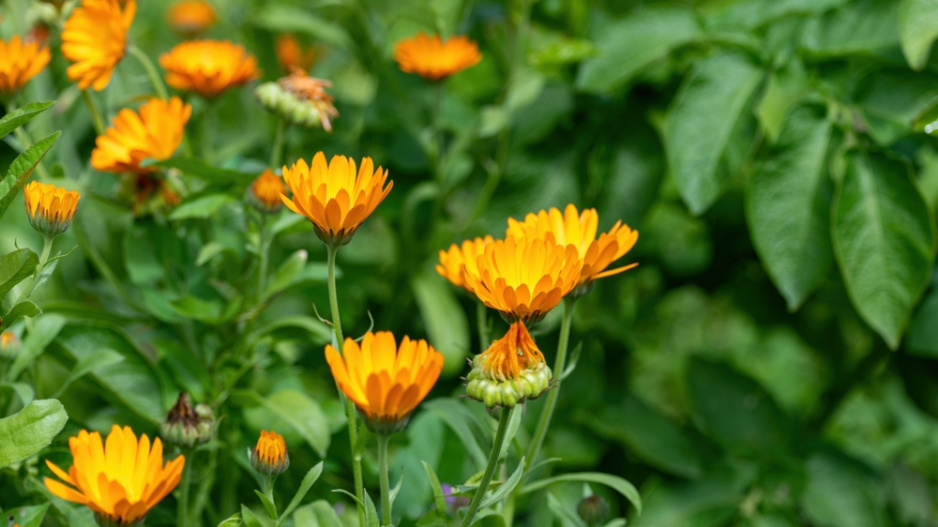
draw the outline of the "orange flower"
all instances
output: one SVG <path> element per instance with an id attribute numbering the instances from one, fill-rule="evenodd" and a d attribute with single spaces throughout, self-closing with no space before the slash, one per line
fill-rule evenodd
<path id="1" fill-rule="evenodd" d="M 178 44 L 167 53 L 161 55 L 159 61 L 162 67 L 167 71 L 166 82 L 174 88 L 184 91 L 193 91 L 206 98 L 215 97 L 227 89 L 244 84 L 258 77 L 256 58 L 247 53 L 243 47 L 227 41 L 196 40 Z"/>
<path id="2" fill-rule="evenodd" d="M 463 36 L 452 37 L 443 42 L 439 36 L 428 36 L 421 32 L 414 37 L 400 41 L 395 45 L 394 58 L 398 63 L 401 70 L 408 73 L 416 73 L 421 76 L 429 79 L 438 80 L 449 76 L 472 66 L 481 61 L 482 57 L 478 50 L 476 43 Z"/>
<path id="3" fill-rule="evenodd" d="M 110 524 L 129 525 L 142 520 L 154 506 L 178 485 L 185 462 L 185 457 L 181 455 L 163 465 L 162 442 L 156 437 L 151 445 L 147 435 L 142 435 L 139 441 L 130 427 L 121 428 L 114 424 L 104 444 L 100 433 L 81 430 L 77 436 L 69 438 L 69 446 L 73 456 L 73 464 L 68 473 L 46 459 L 46 464 L 61 481 L 46 477 L 44 481 L 50 492 L 62 499 L 88 506 L 94 513 L 100 524 Z"/>
<path id="4" fill-rule="evenodd" d="M 283 69 L 287 73 L 291 73 L 295 70 L 299 70 L 308 71 L 313 64 L 315 59 L 315 54 L 314 49 L 310 47 L 304 50 L 296 38 L 289 34 L 281 34 L 276 41 L 276 55 Z"/>
<path id="5" fill-rule="evenodd" d="M 598 215 L 595 209 L 585 209 L 579 215 L 574 204 L 568 204 L 563 213 L 554 207 L 547 211 L 542 210 L 536 214 L 529 213 L 522 223 L 510 218 L 506 236 L 525 237 L 543 237 L 550 233 L 559 244 L 573 246 L 583 263 L 578 285 L 587 284 L 593 280 L 620 273 L 635 267 L 636 263 L 606 271 L 609 265 L 623 256 L 634 246 L 638 238 L 638 231 L 633 230 L 619 221 L 606 233 L 601 233 L 597 240 L 596 236 L 598 225 Z"/>
<path id="6" fill-rule="evenodd" d="M 253 181 L 248 190 L 248 200 L 250 204 L 262 212 L 269 213 L 273 213 L 279 211 L 283 206 L 283 202 L 281 196 L 286 190 L 282 178 L 276 175 L 268 168 L 257 178 Z"/>
<path id="7" fill-rule="evenodd" d="M 439 255 L 440 264 L 436 265 L 435 269 L 442 276 L 458 287 L 466 288 L 464 276 L 465 268 L 469 267 L 471 273 L 478 274 L 477 261 L 478 257 L 484 250 L 485 246 L 494 241 L 491 235 L 487 235 L 483 238 L 477 237 L 472 240 L 466 240 L 460 245 L 454 244 L 446 251 L 440 250 Z"/>
<path id="8" fill-rule="evenodd" d="M 556 243 L 552 235 L 542 238 L 517 238 L 512 237 L 487 244 L 477 260 L 477 269 L 467 265 L 464 273 L 465 287 L 476 295 L 486 306 L 498 310 L 509 321 L 538 321 L 577 285 L 581 267 L 575 248 L 571 246 L 564 247 Z"/>
<path id="9" fill-rule="evenodd" d="M 252 465 L 258 473 L 266 475 L 279 475 L 286 471 L 289 466 L 290 462 L 286 444 L 282 436 L 274 431 L 270 431 L 262 430 L 260 437 L 251 454 L 251 459 Z"/>
<path id="10" fill-rule="evenodd" d="M 209 3 L 202 0 L 185 0 L 174 3 L 168 10 L 167 15 L 168 21 L 175 31 L 183 35 L 188 36 L 194 36 L 210 28 L 217 21 L 217 15 L 214 9 Z"/>
<path id="11" fill-rule="evenodd" d="M 56 236 L 66 231 L 72 223 L 80 197 L 80 193 L 52 185 L 34 181 L 24 186 L 24 197 L 29 222 L 34 229 L 47 236 Z"/>
<path id="12" fill-rule="evenodd" d="M 0 39 L 0 95 L 8 95 L 18 91 L 31 79 L 44 69 L 50 60 L 51 54 L 48 48 L 36 42 L 24 43 L 20 36 L 13 36 L 8 43 Z"/>
<path id="13" fill-rule="evenodd" d="M 356 230 L 390 192 L 393 182 L 384 187 L 388 172 L 379 166 L 375 171 L 373 161 L 368 157 L 363 158 L 357 173 L 355 161 L 344 156 L 334 156 L 328 166 L 323 152 L 318 152 L 313 158 L 311 167 L 302 158 L 290 168 L 283 167 L 284 179 L 293 195 L 292 199 L 282 194 L 282 200 L 290 210 L 307 217 L 313 224 L 318 237 L 328 245 L 337 246 L 348 243 Z"/>
<path id="14" fill-rule="evenodd" d="M 326 358 L 339 389 L 356 404 L 366 425 L 375 433 L 388 434 L 400 431 L 406 424 L 410 414 L 429 392 L 439 377 L 444 361 L 443 356 L 424 340 L 411 340 L 405 335 L 398 348 L 394 335 L 387 331 L 374 333 L 369 331 L 364 336 L 360 345 L 351 338 L 345 339 L 342 356 L 330 343 L 325 349 Z"/>
<path id="15" fill-rule="evenodd" d="M 67 70 L 68 79 L 77 82 L 80 89 L 91 87 L 97 91 L 103 90 L 108 84 L 114 69 L 119 61 L 123 58 L 127 45 L 127 33 L 133 21 L 136 10 L 136 0 L 127 0 L 122 10 L 119 0 L 82 0 L 81 5 L 73 10 L 71 15 L 65 23 L 61 36 L 63 55 L 73 63 Z"/>
<path id="16" fill-rule="evenodd" d="M 112 126 L 106 130 L 105 134 L 97 137 L 96 146 L 91 155 L 91 164 L 96 170 L 115 172 L 151 173 L 157 171 L 157 167 L 142 167 L 141 163 L 146 159 L 163 160 L 170 158 L 175 152 L 182 140 L 185 126 L 191 115 L 191 106 L 182 102 L 179 97 L 172 97 L 169 101 L 153 98 L 139 108 L 138 112 L 123 108 L 114 119 Z"/>

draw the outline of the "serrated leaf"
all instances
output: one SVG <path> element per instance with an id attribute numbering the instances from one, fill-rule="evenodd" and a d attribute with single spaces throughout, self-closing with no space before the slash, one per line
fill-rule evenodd
<path id="1" fill-rule="evenodd" d="M 801 106 L 789 113 L 776 144 L 769 155 L 756 166 L 747 184 L 746 193 L 746 216 L 755 248 L 769 276 L 786 301 L 790 311 L 795 311 L 826 278 L 833 262 L 833 257 L 829 235 L 829 214 L 832 191 L 826 171 L 826 155 L 831 132 L 831 125 L 822 109 L 810 106 Z"/>
<path id="2" fill-rule="evenodd" d="M 14 159 L 8 170 L 6 175 L 0 182 L 0 216 L 1 218 L 23 187 L 35 168 L 62 133 L 57 131 L 31 146 Z"/>
<path id="3" fill-rule="evenodd" d="M 54 105 L 56 101 L 50 101 L 48 102 L 34 102 L 7 114 L 0 118 L 0 138 L 4 137 L 19 127 L 24 125 L 37 115 Z"/>
<path id="4" fill-rule="evenodd" d="M 48 445 L 62 429 L 68 420 L 68 416 L 60 402 L 54 399 L 34 400 L 15 414 L 0 420 L 0 469 L 23 460 L 35 454 Z"/>
<path id="5" fill-rule="evenodd" d="M 730 174 L 719 171 L 719 163 L 735 125 L 763 75 L 761 71 L 740 55 L 732 53 L 719 53 L 699 62 L 683 83 L 671 105 L 664 128 L 663 135 L 669 168 L 682 198 L 695 215 L 703 213 L 719 197 Z"/>
<path id="6" fill-rule="evenodd" d="M 38 257 L 36 253 L 27 248 L 22 248 L 1 256 L 0 257 L 0 301 L 14 287 L 23 280 L 32 275 L 38 263 Z"/>
<path id="7" fill-rule="evenodd" d="M 934 258 L 934 227 L 930 211 L 910 175 L 908 167 L 902 162 L 883 156 L 855 150 L 848 155 L 846 172 L 834 205 L 834 251 L 851 301 L 860 315 L 887 343 L 892 349 L 896 349 L 915 306 L 927 286 Z"/>
<path id="8" fill-rule="evenodd" d="M 899 10 L 899 31 L 900 41 L 903 53 L 911 68 L 917 71 L 921 71 L 928 60 L 933 42 L 938 38 L 938 3 L 933 0 L 903 0 Z"/>

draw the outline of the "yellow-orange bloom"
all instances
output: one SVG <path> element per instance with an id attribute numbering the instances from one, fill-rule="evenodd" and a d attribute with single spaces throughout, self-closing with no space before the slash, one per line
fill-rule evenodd
<path id="1" fill-rule="evenodd" d="M 270 431 L 262 430 L 260 437 L 253 450 L 251 456 L 252 465 L 258 473 L 269 475 L 278 475 L 286 471 L 289 466 L 290 462 L 286 444 L 282 436 L 274 431 Z"/>
<path id="2" fill-rule="evenodd" d="M 176 151 L 183 138 L 185 126 L 191 115 L 191 105 L 184 103 L 177 97 L 172 97 L 169 101 L 153 98 L 139 108 L 138 112 L 123 108 L 114 119 L 112 126 L 106 130 L 105 134 L 97 137 L 96 146 L 91 155 L 91 164 L 97 170 L 113 172 L 132 172 L 138 174 L 151 173 L 157 170 L 156 167 L 144 167 L 140 165 L 146 158 L 160 161 L 170 158 Z"/>
<path id="3" fill-rule="evenodd" d="M 65 24 L 61 35 L 63 55 L 73 63 L 67 70 L 68 79 L 77 82 L 80 89 L 92 88 L 98 91 L 103 90 L 108 84 L 114 69 L 125 53 L 127 46 L 127 33 L 133 21 L 136 10 L 136 0 L 128 0 L 123 4 L 117 0 L 83 0 L 80 6 L 74 9 Z"/>
<path id="4" fill-rule="evenodd" d="M 477 263 L 478 256 L 483 252 L 486 245 L 494 241 L 492 236 L 487 235 L 483 238 L 477 237 L 472 240 L 464 240 L 461 245 L 453 243 L 447 251 L 439 250 L 439 257 L 440 263 L 436 265 L 435 269 L 442 276 L 458 287 L 466 288 L 464 274 L 467 265 L 470 268 L 470 272 L 478 274 Z"/>
<path id="5" fill-rule="evenodd" d="M 227 41 L 195 40 L 178 44 L 167 53 L 161 55 L 159 61 L 162 67 L 167 71 L 166 82 L 178 90 L 195 92 L 204 97 L 209 98 L 215 97 L 227 89 L 245 84 L 259 76 L 255 57 L 247 53 L 243 47 Z"/>
<path id="6" fill-rule="evenodd" d="M 186 459 L 181 455 L 164 465 L 162 444 L 159 438 L 154 439 L 152 445 L 145 433 L 139 440 L 130 427 L 121 428 L 114 424 L 104 444 L 100 433 L 82 430 L 68 441 L 73 457 L 73 464 L 67 473 L 47 459 L 46 464 L 61 481 L 46 477 L 45 485 L 53 494 L 63 499 L 88 506 L 100 520 L 123 525 L 132 524 L 144 518 L 153 507 L 178 485 Z"/>
<path id="7" fill-rule="evenodd" d="M 304 50 L 295 37 L 289 34 L 283 34 L 277 37 L 275 48 L 277 57 L 283 69 L 287 73 L 291 73 L 295 70 L 299 70 L 308 71 L 313 64 L 315 59 L 315 54 L 314 49 L 310 47 Z"/>
<path id="8" fill-rule="evenodd" d="M 283 206 L 283 202 L 281 196 L 286 190 L 282 178 L 274 174 L 270 169 L 266 169 L 260 176 L 253 181 L 248 190 L 248 200 L 250 204 L 262 212 L 271 213 L 278 212 Z"/>
<path id="9" fill-rule="evenodd" d="M 464 273 L 465 287 L 476 295 L 486 306 L 500 311 L 505 318 L 511 321 L 521 320 L 538 321 L 576 286 L 582 265 L 573 246 L 562 247 L 550 236 L 543 238 L 517 238 L 512 237 L 487 244 L 477 260 L 477 268 L 473 269 L 467 265 Z"/>
<path id="10" fill-rule="evenodd" d="M 422 339 L 414 341 L 405 336 L 398 347 L 394 335 L 387 331 L 374 333 L 368 331 L 359 344 L 349 337 L 344 341 L 342 356 L 330 343 L 325 349 L 326 358 L 339 389 L 356 404 L 367 426 L 376 433 L 389 434 L 403 429 L 410 414 L 429 392 L 439 377 L 444 361 L 443 355 Z"/>
<path id="11" fill-rule="evenodd" d="M 305 216 L 313 223 L 317 236 L 328 245 L 337 246 L 348 243 L 356 230 L 393 188 L 393 181 L 387 181 L 387 171 L 379 167 L 375 170 L 372 158 L 364 157 L 356 173 L 356 162 L 344 156 L 335 155 L 327 165 L 324 153 L 318 152 L 314 157 L 310 166 L 302 158 L 290 168 L 283 166 L 284 179 L 293 195 L 292 199 L 282 194 L 282 200 L 290 210 Z"/>
<path id="12" fill-rule="evenodd" d="M 523 222 L 512 219 L 508 220 L 509 225 L 506 235 L 517 237 L 543 237 L 550 233 L 558 244 L 574 246 L 583 264 L 578 284 L 586 284 L 593 280 L 620 273 L 638 266 L 635 263 L 607 271 L 606 268 L 614 261 L 625 255 L 635 244 L 638 238 L 638 231 L 631 229 L 619 221 L 606 233 L 601 233 L 597 240 L 596 235 L 598 228 L 598 215 L 595 209 L 586 209 L 579 213 L 573 204 L 568 204 L 562 214 L 556 207 L 546 211 L 542 210 L 536 214 L 528 213 Z"/>
<path id="13" fill-rule="evenodd" d="M 69 190 L 49 184 L 33 181 L 24 187 L 25 204 L 29 221 L 33 228 L 46 236 L 56 236 L 66 231 L 72 223 L 80 197 L 79 192 Z"/>
<path id="14" fill-rule="evenodd" d="M 482 58 L 476 43 L 463 36 L 455 36 L 443 41 L 437 34 L 431 37 L 421 32 L 414 37 L 400 41 L 395 45 L 394 58 L 398 63 L 401 70 L 408 73 L 414 73 L 429 79 L 438 80 L 459 72 L 480 62 Z"/>
<path id="15" fill-rule="evenodd" d="M 174 3 L 168 10 L 167 15 L 167 19 L 170 25 L 179 33 L 186 36 L 194 36 L 210 28 L 217 21 L 217 15 L 214 9 L 209 3 L 202 0 L 185 0 Z"/>
<path id="16" fill-rule="evenodd" d="M 35 41 L 25 42 L 18 36 L 13 36 L 9 42 L 0 39 L 0 95 L 7 95 L 18 91 L 31 79 L 39 73 L 47 65 L 51 58 L 51 54 L 48 48 Z"/>

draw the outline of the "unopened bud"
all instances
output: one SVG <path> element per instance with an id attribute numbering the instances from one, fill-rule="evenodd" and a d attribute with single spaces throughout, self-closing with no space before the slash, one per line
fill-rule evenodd
<path id="1" fill-rule="evenodd" d="M 599 525 L 605 522 L 609 515 L 610 509 L 608 502 L 600 496 L 595 494 L 584 498 L 580 501 L 577 507 L 577 515 L 589 526 Z"/>
<path id="2" fill-rule="evenodd" d="M 161 435 L 165 441 L 187 448 L 191 448 L 198 444 L 208 442 L 214 435 L 215 420 L 213 411 L 208 405 L 201 403 L 193 407 L 187 393 L 181 392 L 176 403 L 167 415 L 161 427 Z"/>
<path id="3" fill-rule="evenodd" d="M 283 437 L 275 432 L 262 431 L 259 439 L 251 453 L 251 462 L 254 469 L 260 474 L 269 476 L 273 476 L 281 474 L 287 470 L 290 463 L 286 445 Z"/>

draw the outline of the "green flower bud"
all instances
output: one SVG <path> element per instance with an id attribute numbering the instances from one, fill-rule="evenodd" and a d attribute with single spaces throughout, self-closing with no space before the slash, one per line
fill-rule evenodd
<path id="1" fill-rule="evenodd" d="M 577 507 L 577 515 L 589 526 L 599 525 L 605 522 L 609 515 L 610 511 L 609 504 L 600 496 L 596 494 L 582 498 Z"/>
<path id="2" fill-rule="evenodd" d="M 161 435 L 166 442 L 175 444 L 187 448 L 192 448 L 198 444 L 208 442 L 214 435 L 215 418 L 212 408 L 202 402 L 193 408 L 188 393 L 182 392 L 173 408 L 169 412 L 161 427 Z"/>

